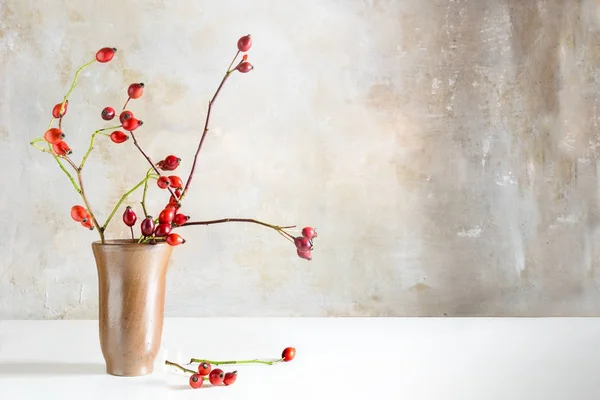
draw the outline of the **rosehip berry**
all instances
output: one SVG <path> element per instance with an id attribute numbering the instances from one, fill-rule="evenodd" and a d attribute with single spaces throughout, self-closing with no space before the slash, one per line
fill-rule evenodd
<path id="1" fill-rule="evenodd" d="M 210 363 L 202 362 L 204 363 L 200 363 L 198 367 L 198 374 L 202 376 L 207 376 L 211 371 L 211 365 Z"/>
<path id="2" fill-rule="evenodd" d="M 173 155 L 169 155 L 163 160 L 158 163 L 157 166 L 163 170 L 172 171 L 176 169 L 179 165 L 181 161 L 181 159 Z"/>
<path id="3" fill-rule="evenodd" d="M 112 141 L 117 144 L 120 144 L 128 140 L 129 138 L 130 137 L 123 132 L 121 131 L 115 131 L 111 133 L 110 137 L 111 141 Z"/>
<path id="4" fill-rule="evenodd" d="M 111 61 L 117 51 L 118 50 L 113 47 L 102 47 L 96 54 L 96 59 L 98 62 L 105 63 Z"/>
<path id="5" fill-rule="evenodd" d="M 314 238 L 318 236 L 316 231 L 314 228 L 310 227 L 304 227 L 302 230 L 302 236 L 308 239 L 308 240 L 312 240 Z"/>
<path id="6" fill-rule="evenodd" d="M 166 205 L 165 208 L 171 208 L 175 210 L 177 210 L 182 206 L 174 200 L 174 202 L 171 202 Z"/>
<path id="7" fill-rule="evenodd" d="M 59 103 L 54 106 L 52 112 L 53 117 L 56 118 L 61 118 L 66 114 L 68 106 L 68 101 L 67 99 L 64 105 L 64 108 L 62 114 L 60 111 L 62 107 L 62 103 Z"/>
<path id="8" fill-rule="evenodd" d="M 173 221 L 172 221 L 175 226 L 180 226 L 184 224 L 189 220 L 190 216 L 189 216 L 179 213 L 175 215 Z"/>
<path id="9" fill-rule="evenodd" d="M 91 219 L 88 219 L 84 221 L 81 221 L 81 225 L 84 227 L 89 229 L 92 230 L 94 229 L 93 222 Z"/>
<path id="10" fill-rule="evenodd" d="M 62 156 L 66 155 L 70 155 L 72 152 L 70 148 L 66 142 L 62 141 L 55 144 L 52 144 L 52 148 L 54 152 L 58 155 L 62 155 Z"/>
<path id="11" fill-rule="evenodd" d="M 111 61 L 115 54 L 117 50 L 116 48 L 105 47 L 105 48 L 100 49 L 96 54 L 96 60 L 101 63 L 105 63 Z"/>
<path id="12" fill-rule="evenodd" d="M 129 97 L 132 99 L 137 99 L 142 96 L 144 87 L 144 83 L 134 83 L 129 86 L 129 87 L 127 92 Z"/>
<path id="13" fill-rule="evenodd" d="M 186 242 L 186 240 L 184 239 L 179 235 L 175 233 L 172 233 L 167 236 L 166 241 L 170 246 L 177 246 Z"/>
<path id="14" fill-rule="evenodd" d="M 159 215 L 159 223 L 162 224 L 169 224 L 173 221 L 175 214 L 175 210 L 172 208 L 164 208 Z"/>
<path id="15" fill-rule="evenodd" d="M 232 371 L 234 372 L 229 372 L 225 373 L 224 377 L 223 382 L 225 385 L 230 385 L 234 383 L 235 383 L 237 376 L 237 371 Z"/>
<path id="16" fill-rule="evenodd" d="M 192 388 L 196 389 L 201 387 L 203 383 L 203 379 L 201 375 L 197 374 L 192 374 L 189 379 L 189 383 Z"/>
<path id="17" fill-rule="evenodd" d="M 169 178 L 166 176 L 162 176 L 157 179 L 157 183 L 158 187 L 162 189 L 165 189 L 169 186 L 170 182 Z"/>
<path id="18" fill-rule="evenodd" d="M 115 112 L 114 108 L 110 107 L 106 107 L 102 110 L 101 115 L 102 119 L 107 121 L 112 120 L 115 116 Z"/>
<path id="19" fill-rule="evenodd" d="M 130 227 L 134 226 L 137 220 L 137 216 L 136 214 L 131 207 L 132 206 L 127 206 L 123 214 L 123 221 L 126 225 Z"/>
<path id="20" fill-rule="evenodd" d="M 239 51 L 242 52 L 246 52 L 250 49 L 252 45 L 252 41 L 251 36 L 250 34 L 247 35 L 242 37 L 238 40 L 237 45 Z"/>
<path id="21" fill-rule="evenodd" d="M 238 65 L 236 69 L 240 72 L 243 73 L 247 73 L 253 70 L 254 69 L 253 65 L 246 61 L 244 61 Z"/>
<path id="22" fill-rule="evenodd" d="M 123 123 L 127 120 L 134 117 L 133 113 L 130 111 L 126 110 L 122 112 L 121 113 L 119 117 L 120 122 Z"/>
<path id="23" fill-rule="evenodd" d="M 297 250 L 297 253 L 299 257 L 310 261 L 312 258 L 311 251 L 303 251 Z"/>
<path id="24" fill-rule="evenodd" d="M 295 348 L 291 347 L 288 347 L 284 349 L 282 353 L 282 357 L 283 361 L 287 362 L 291 361 L 295 358 L 296 352 Z"/>
<path id="25" fill-rule="evenodd" d="M 170 186 L 177 189 L 181 189 L 183 188 L 183 184 L 182 180 L 179 176 L 175 176 L 173 175 L 168 177 L 170 182 Z"/>
<path id="26" fill-rule="evenodd" d="M 74 221 L 78 222 L 82 222 L 87 221 L 89 215 L 87 211 L 83 206 L 79 205 L 76 205 L 71 208 L 71 216 Z"/>
<path id="27" fill-rule="evenodd" d="M 296 237 L 294 240 L 294 244 L 295 244 L 298 250 L 304 252 L 312 250 L 312 245 L 310 241 L 310 240 L 305 237 Z"/>
<path id="28" fill-rule="evenodd" d="M 212 370 L 209 375 L 209 380 L 211 384 L 216 386 L 221 384 L 223 383 L 224 375 L 224 371 L 218 368 L 213 370 Z"/>
<path id="29" fill-rule="evenodd" d="M 151 216 L 147 216 L 141 223 L 141 229 L 142 235 L 146 236 L 150 236 L 154 233 L 155 227 L 155 223 L 152 217 Z"/>
<path id="30" fill-rule="evenodd" d="M 60 129 L 56 128 L 51 128 L 46 131 L 44 135 L 44 139 L 48 142 L 52 144 L 57 144 L 63 140 L 65 136 L 63 132 Z"/>
<path id="31" fill-rule="evenodd" d="M 244 54 L 242 58 L 242 61 L 247 61 L 248 59 L 248 54 Z"/>
<path id="32" fill-rule="evenodd" d="M 158 237 L 164 237 L 170 234 L 172 228 L 170 224 L 171 223 L 159 223 L 156 228 L 154 234 Z"/>
<path id="33" fill-rule="evenodd" d="M 143 125 L 143 121 L 133 117 L 125 120 L 122 124 L 123 128 L 128 131 L 132 131 L 136 129 L 140 126 Z"/>

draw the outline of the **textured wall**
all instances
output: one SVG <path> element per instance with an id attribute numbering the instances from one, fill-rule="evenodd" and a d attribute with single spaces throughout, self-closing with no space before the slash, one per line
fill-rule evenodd
<path id="1" fill-rule="evenodd" d="M 233 76 L 216 104 L 211 130 L 185 210 L 195 218 L 255 217 L 278 224 L 315 224 L 321 234 L 311 263 L 296 258 L 293 248 L 275 233 L 259 226 L 227 224 L 185 230 L 186 244 L 175 249 L 169 277 L 166 311 L 169 316 L 303 315 L 332 316 L 600 315 L 599 151 L 600 3 L 592 0 L 308 1 L 304 2 L 258 1 L 80 1 L 3 0 L 0 7 L 0 164 L 6 175 L 0 197 L 3 220 L 0 226 L 0 318 L 96 318 L 97 301 L 96 273 L 89 243 L 98 237 L 69 220 L 70 205 L 80 202 L 68 181 L 50 157 L 27 145 L 46 130 L 52 106 L 64 96 L 75 71 L 103 45 L 120 48 L 115 61 L 84 70 L 63 124 L 78 161 L 93 130 L 104 126 L 98 114 L 105 105 L 121 106 L 128 83 L 145 82 L 145 95 L 130 106 L 145 122 L 138 138 L 154 159 L 176 152 L 188 170 L 208 101 L 231 58 L 237 37 L 250 31 L 255 39 L 250 58 L 257 68 L 250 74 Z M 118 146 L 100 139 L 84 173 L 89 194 L 101 220 L 124 191 L 140 179 L 147 166 L 131 142 Z M 166 199 L 155 189 L 150 204 L 155 211 Z M 127 231 L 117 223 L 108 231 L 112 237 L 126 237 Z"/>

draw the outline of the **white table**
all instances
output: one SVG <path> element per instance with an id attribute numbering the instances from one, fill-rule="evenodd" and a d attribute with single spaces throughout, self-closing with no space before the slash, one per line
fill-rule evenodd
<path id="1" fill-rule="evenodd" d="M 0 321 L 0 399 L 109 399 L 304 399 L 412 399 L 543 400 L 556 399 L 575 400 L 600 399 L 600 319 L 340 319 L 214 319 L 166 319 L 162 344 L 153 375 L 135 378 L 114 377 L 106 374 L 98 342 L 97 321 Z M 163 364 L 165 359 L 185 363 L 192 357 L 223 359 L 276 358 L 287 345 L 297 347 L 296 360 L 271 366 L 256 365 L 236 366 L 239 374 L 236 384 L 227 387 L 188 388 L 188 375 Z"/>

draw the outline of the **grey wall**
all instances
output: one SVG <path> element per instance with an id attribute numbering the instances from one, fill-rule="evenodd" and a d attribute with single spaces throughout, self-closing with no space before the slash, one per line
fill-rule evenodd
<path id="1" fill-rule="evenodd" d="M 63 98 L 76 69 L 104 45 L 120 48 L 112 63 L 87 68 L 73 94 L 64 127 L 78 161 L 87 146 L 91 132 L 103 126 L 98 114 L 105 105 L 121 107 L 126 86 L 139 80 L 147 84 L 145 95 L 130 106 L 146 123 L 137 135 L 155 160 L 172 152 L 183 158 L 182 170 L 188 170 L 208 101 L 233 54 L 238 36 L 251 32 L 255 40 L 250 59 L 257 67 L 251 74 L 234 76 L 224 89 L 215 109 L 211 130 L 185 210 L 195 218 L 252 217 L 279 224 L 315 225 L 321 233 L 311 263 L 298 259 L 291 245 L 273 232 L 254 225 L 219 225 L 185 230 L 186 243 L 174 252 L 169 278 L 166 311 L 168 316 L 429 316 L 600 315 L 598 210 L 600 3 L 592 0 L 308 1 L 103 1 L 1 1 L 0 5 L 0 164 L 5 174 L 0 195 L 0 318 L 96 318 L 96 272 L 89 244 L 98 237 L 69 220 L 69 208 L 80 200 L 51 157 L 28 146 L 29 141 L 45 132 L 52 106 Z M 130 142 L 118 146 L 100 139 L 84 173 L 96 212 L 103 219 L 119 196 L 141 178 L 147 166 Z M 154 189 L 150 206 L 157 211 L 166 198 Z M 111 237 L 127 237 L 127 229 L 115 223 L 109 231 Z"/>

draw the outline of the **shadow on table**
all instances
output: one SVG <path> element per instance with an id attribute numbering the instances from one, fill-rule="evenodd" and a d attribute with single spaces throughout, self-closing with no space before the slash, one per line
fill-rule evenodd
<path id="1" fill-rule="evenodd" d="M 58 362 L 54 363 L 34 362 L 17 362 L 6 362 L 0 363 L 0 376 L 5 375 L 45 375 L 49 376 L 54 375 L 96 375 L 105 374 L 105 364 L 77 363 L 62 363 Z"/>

